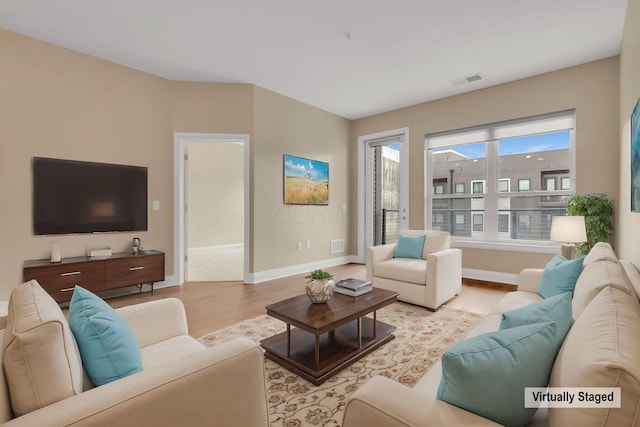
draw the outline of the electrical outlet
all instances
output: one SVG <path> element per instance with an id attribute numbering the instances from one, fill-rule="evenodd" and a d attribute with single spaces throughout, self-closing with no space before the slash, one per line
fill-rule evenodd
<path id="1" fill-rule="evenodd" d="M 297 249 L 299 252 L 302 248 L 302 244 L 301 242 L 297 242 Z"/>
<path id="2" fill-rule="evenodd" d="M 311 243 L 310 241 L 306 241 L 306 248 L 309 249 L 311 248 Z"/>

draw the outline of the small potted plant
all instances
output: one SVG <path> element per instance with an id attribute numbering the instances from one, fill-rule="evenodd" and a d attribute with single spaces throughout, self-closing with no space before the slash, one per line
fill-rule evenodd
<path id="1" fill-rule="evenodd" d="M 306 294 L 313 303 L 326 303 L 333 295 L 335 285 L 333 280 L 333 275 L 321 269 L 317 269 L 309 273 L 305 278 L 307 281 L 305 289 L 306 289 Z"/>

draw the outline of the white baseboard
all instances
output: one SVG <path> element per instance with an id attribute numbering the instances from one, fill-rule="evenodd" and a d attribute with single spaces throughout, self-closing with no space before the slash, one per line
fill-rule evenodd
<path id="1" fill-rule="evenodd" d="M 357 264 L 358 261 L 356 256 L 347 256 L 343 257 L 337 257 L 319 261 L 303 264 L 252 273 L 249 274 L 249 280 L 245 283 L 254 284 L 289 276 L 299 274 L 306 273 L 316 269 L 320 269 L 356 262 Z"/>
<path id="2" fill-rule="evenodd" d="M 478 280 L 517 285 L 518 274 L 514 274 L 482 270 L 475 269 L 463 268 L 462 271 L 462 277 L 467 278 Z"/>

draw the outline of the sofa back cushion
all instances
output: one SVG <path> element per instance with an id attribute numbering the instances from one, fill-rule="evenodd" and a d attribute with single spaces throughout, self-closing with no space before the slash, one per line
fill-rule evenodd
<path id="1" fill-rule="evenodd" d="M 37 281 L 33 280 L 18 286 L 14 289 L 9 300 L 6 330 L 2 341 L 2 360 L 13 411 L 17 417 L 50 404 L 82 392 L 83 382 L 83 369 L 77 346 L 66 319 L 58 304 L 40 286 Z"/>
<path id="2" fill-rule="evenodd" d="M 617 256 L 615 252 L 610 244 L 605 242 L 598 242 L 593 246 L 589 252 L 584 258 L 584 264 L 585 266 L 594 262 L 604 261 L 608 261 L 617 262 Z"/>
<path id="3" fill-rule="evenodd" d="M 575 322 L 569 331 L 553 366 L 549 387 L 621 387 L 621 408 L 583 408 L 577 409 L 549 408 L 549 426 L 563 426 L 600 427 L 637 425 L 637 415 L 640 411 L 640 343 L 637 336 L 640 329 L 640 305 L 635 297 L 615 287 L 607 286 L 597 294 Z"/>
<path id="4" fill-rule="evenodd" d="M 617 262 L 602 260 L 604 261 L 592 262 L 585 266 L 577 281 L 574 291 L 572 303 L 573 319 L 577 319 L 583 311 L 600 291 L 606 287 L 612 286 L 628 294 L 631 294 L 631 288 L 627 281 L 625 272 L 621 265 Z"/>
<path id="5" fill-rule="evenodd" d="M 400 234 L 409 235 L 426 235 L 425 241 L 423 246 L 422 255 L 422 259 L 427 259 L 428 255 L 432 253 L 448 249 L 450 249 L 450 235 L 448 232 L 431 230 L 401 230 Z"/>

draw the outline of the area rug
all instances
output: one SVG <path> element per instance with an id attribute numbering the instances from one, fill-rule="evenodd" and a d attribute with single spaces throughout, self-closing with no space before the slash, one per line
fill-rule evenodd
<path id="1" fill-rule="evenodd" d="M 265 359 L 270 426 L 279 427 L 326 426 L 340 426 L 343 416 L 344 407 L 349 396 L 374 375 L 383 375 L 411 387 L 437 362 L 445 351 L 463 338 L 482 316 L 444 306 L 434 313 L 419 307 L 402 303 L 394 303 L 377 311 L 377 319 L 397 327 L 394 333 L 396 338 L 348 367 L 319 386 L 313 384 L 269 360 Z M 286 330 L 286 324 L 265 314 L 199 338 L 204 345 L 212 346 L 242 335 L 259 343 L 263 339 Z"/>

